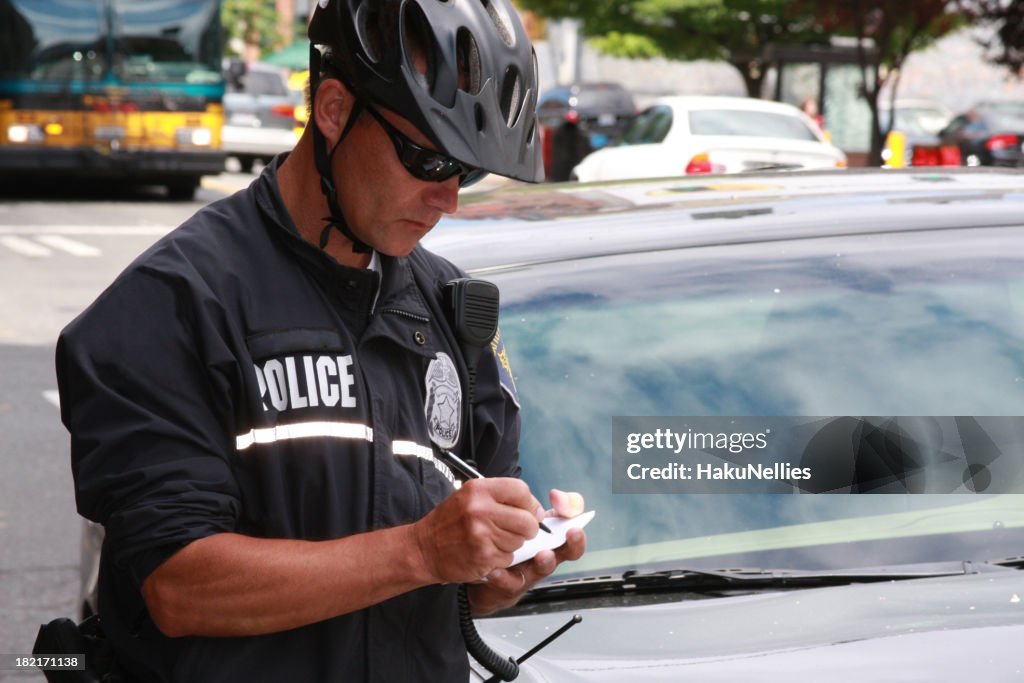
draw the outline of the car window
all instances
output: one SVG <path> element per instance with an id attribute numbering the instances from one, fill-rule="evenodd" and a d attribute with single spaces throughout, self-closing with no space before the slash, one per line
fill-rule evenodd
<path id="1" fill-rule="evenodd" d="M 210 11 L 216 6 L 207 0 L 183 0 L 172 3 L 145 3 L 114 0 L 111 10 L 115 15 L 115 39 L 119 48 L 112 67 L 118 76 L 130 81 L 182 81 L 190 83 L 216 83 L 220 81 L 220 50 L 216 36 L 219 30 L 219 18 L 216 11 Z M 174 26 L 158 32 L 154 32 L 154 25 Z"/>
<path id="2" fill-rule="evenodd" d="M 563 108 L 568 99 L 568 90 L 565 88 L 556 88 L 547 91 L 541 95 L 538 106 L 542 108 Z"/>
<path id="3" fill-rule="evenodd" d="M 903 108 L 897 109 L 893 129 L 912 135 L 934 135 L 941 131 L 948 121 L 948 117 L 940 111 L 927 108 Z M 884 130 L 888 120 L 887 114 L 881 122 Z M 880 116 L 883 116 L 883 111 L 879 110 Z"/>
<path id="4" fill-rule="evenodd" d="M 893 551 L 879 548 L 900 530 L 884 526 L 877 515 L 917 512 L 976 502 L 973 496 L 777 496 L 704 494 L 685 496 L 611 494 L 611 421 L 613 416 L 814 415 L 1016 415 L 1024 412 L 1024 377 L 1019 354 L 1024 337 L 1024 250 L 1008 249 L 1006 230 L 976 230 L 943 235 L 941 240 L 910 234 L 815 240 L 811 243 L 755 244 L 749 248 L 717 247 L 607 257 L 524 269 L 502 277 L 502 335 L 513 357 L 523 410 L 522 464 L 530 485 L 570 487 L 584 492 L 600 521 L 588 528 L 589 569 L 628 566 L 642 557 L 697 566 L 742 536 L 746 547 L 776 553 L 772 565 L 811 568 L 891 564 Z M 814 549 L 785 528 L 839 519 L 850 520 L 849 533 L 878 539 L 879 546 L 844 547 L 838 536 Z M 947 536 L 904 542 L 907 560 L 959 560 L 967 550 Z M 783 530 L 761 537 L 742 535 L 767 528 Z M 1016 230 L 1012 242 L 1024 247 L 1024 230 Z M 720 534 L 724 547 L 707 541 Z"/>
<path id="5" fill-rule="evenodd" d="M 594 112 L 632 113 L 634 108 L 632 97 L 627 91 L 619 87 L 609 86 L 581 88 L 575 95 L 575 107 L 581 111 Z"/>
<path id="6" fill-rule="evenodd" d="M 697 135 L 773 137 L 801 140 L 816 141 L 817 137 L 800 117 L 771 112 L 725 109 L 691 110 L 688 115 L 692 134 Z"/>
<path id="7" fill-rule="evenodd" d="M 671 127 L 673 120 L 673 115 L 671 107 L 659 105 L 649 108 L 635 118 L 624 135 L 624 142 L 631 144 L 638 144 L 657 143 L 663 141 Z"/>
<path id="8" fill-rule="evenodd" d="M 1024 103 L 1016 102 L 999 102 L 990 104 L 983 107 L 986 111 L 1016 119 L 1024 119 Z"/>
<path id="9" fill-rule="evenodd" d="M 280 75 L 275 73 L 255 70 L 249 70 L 244 77 L 244 89 L 246 93 L 253 95 L 278 96 L 288 96 L 288 91 L 287 86 Z"/>
<path id="10" fill-rule="evenodd" d="M 1018 108 L 1004 107 L 991 111 L 985 118 L 989 129 L 995 132 L 1017 132 L 1024 131 L 1024 108 Z"/>
<path id="11" fill-rule="evenodd" d="M 0 22 L 0 40 L 4 46 L 4 55 L 0 62 L 0 78 L 18 78 L 27 77 L 37 80 L 100 80 L 107 68 L 108 57 L 104 35 L 106 25 L 105 8 L 98 3 L 79 3 L 72 12 L 41 12 L 31 8 L 34 3 L 16 0 L 11 8 L 10 3 L 5 4 L 4 22 Z"/>
<path id="12" fill-rule="evenodd" d="M 952 119 L 952 121 L 943 129 L 942 134 L 945 135 L 949 135 L 954 134 L 961 130 L 968 122 L 966 115 L 958 115 Z"/>

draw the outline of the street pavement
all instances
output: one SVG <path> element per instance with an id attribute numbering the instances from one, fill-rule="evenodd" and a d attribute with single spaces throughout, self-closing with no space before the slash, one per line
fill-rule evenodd
<path id="1" fill-rule="evenodd" d="M 202 206 L 250 183 L 252 175 L 225 174 L 205 180 L 194 202 L 169 202 L 158 190 L 64 184 L 15 187 L 6 182 L 0 190 L 0 446 L 0 655 L 30 653 L 39 624 L 61 616 L 78 617 L 80 520 L 75 507 L 66 432 L 60 422 L 54 365 L 55 342 L 60 329 L 86 307 L 136 255 Z M 0 669 L 0 682 L 45 681 L 43 675 L 35 670 Z"/>

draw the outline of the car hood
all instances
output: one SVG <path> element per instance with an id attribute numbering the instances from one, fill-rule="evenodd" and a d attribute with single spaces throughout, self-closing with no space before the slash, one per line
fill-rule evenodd
<path id="1" fill-rule="evenodd" d="M 1017 650 L 1024 637 L 1024 572 L 1003 572 L 704 599 L 678 601 L 635 607 L 586 609 L 478 620 L 478 629 L 487 641 L 502 653 L 519 656 L 578 612 L 584 620 L 525 663 L 519 681 L 761 681 L 766 682 L 826 680 L 835 683 L 873 681 L 927 682 L 961 680 L 1002 681 L 1024 677 L 1024 665 Z M 561 608 L 572 610 L 572 603 L 562 603 Z"/>

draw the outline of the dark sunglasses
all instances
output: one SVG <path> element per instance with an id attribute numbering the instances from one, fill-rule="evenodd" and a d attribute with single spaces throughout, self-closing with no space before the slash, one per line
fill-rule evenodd
<path id="1" fill-rule="evenodd" d="M 398 130 L 369 104 L 362 102 L 361 106 L 373 116 L 391 140 L 396 150 L 400 162 L 411 175 L 421 180 L 433 182 L 444 182 L 455 176 L 459 176 L 459 187 L 466 187 L 475 183 L 488 175 L 488 171 L 470 166 L 439 152 L 422 147 Z"/>

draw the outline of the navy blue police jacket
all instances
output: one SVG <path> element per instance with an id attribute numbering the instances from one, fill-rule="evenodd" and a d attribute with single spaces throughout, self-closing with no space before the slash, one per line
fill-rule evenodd
<path id="1" fill-rule="evenodd" d="M 438 447 L 464 448 L 466 428 L 465 367 L 441 306 L 443 284 L 463 273 L 446 261 L 418 246 L 407 258 L 382 257 L 381 272 L 344 267 L 300 237 L 285 208 L 275 181 L 279 158 L 247 189 L 207 206 L 136 259 L 99 298 L 61 333 L 56 356 L 62 418 L 71 435 L 72 465 L 79 513 L 105 526 L 99 589 L 99 612 L 122 666 L 139 681 L 467 681 L 469 664 L 457 620 L 456 586 L 435 585 L 409 592 L 364 610 L 284 632 L 244 638 L 165 637 L 152 623 L 139 592 L 143 582 L 156 567 L 191 541 L 224 531 L 268 538 L 323 540 L 414 522 L 452 492 L 451 473 L 435 457 Z M 473 414 L 478 464 L 488 476 L 518 476 L 518 411 L 514 397 L 502 389 L 502 372 L 487 350 L 478 374 Z"/>

